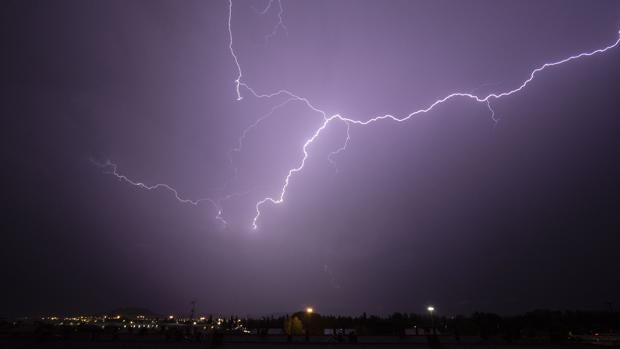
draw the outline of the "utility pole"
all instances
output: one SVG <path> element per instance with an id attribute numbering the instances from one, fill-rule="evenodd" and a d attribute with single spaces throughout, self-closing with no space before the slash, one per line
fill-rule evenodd
<path id="1" fill-rule="evenodd" d="M 195 310 L 196 300 L 192 300 L 190 303 L 191 305 L 191 309 L 189 318 L 190 324 L 194 318 L 195 314 Z"/>

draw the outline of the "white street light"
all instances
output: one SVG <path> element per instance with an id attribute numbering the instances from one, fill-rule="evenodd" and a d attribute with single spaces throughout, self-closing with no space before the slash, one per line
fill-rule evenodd
<path id="1" fill-rule="evenodd" d="M 435 329 L 433 313 L 435 309 L 434 306 L 428 306 L 427 309 L 429 313 L 431 318 L 431 323 L 433 337 L 435 334 Z"/>

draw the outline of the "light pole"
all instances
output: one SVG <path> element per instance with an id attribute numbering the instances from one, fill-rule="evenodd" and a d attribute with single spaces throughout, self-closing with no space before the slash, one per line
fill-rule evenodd
<path id="1" fill-rule="evenodd" d="M 310 323 L 311 315 L 313 312 L 313 308 L 311 307 L 307 307 L 306 310 L 307 323 L 306 334 L 306 342 L 309 342 L 309 337 Z"/>
<path id="2" fill-rule="evenodd" d="M 435 335 L 435 331 L 434 320 L 433 314 L 435 309 L 434 306 L 428 306 L 427 309 L 428 313 L 429 312 L 431 320 L 432 332 L 433 335 Z"/>
<path id="3" fill-rule="evenodd" d="M 294 314 L 290 314 L 292 315 L 289 318 L 289 329 L 288 338 L 288 342 L 292 342 L 293 338 L 293 328 Z"/>

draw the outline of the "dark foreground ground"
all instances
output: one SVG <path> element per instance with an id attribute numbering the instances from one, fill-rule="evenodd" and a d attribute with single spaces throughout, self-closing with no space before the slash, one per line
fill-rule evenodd
<path id="1" fill-rule="evenodd" d="M 71 348 L 100 349 L 133 348 L 139 349 L 146 348 L 214 348 L 204 343 L 172 342 L 87 342 L 71 341 L 36 343 L 31 341 L 27 342 L 21 341 L 0 342 L 0 347 L 8 349 L 17 348 Z M 303 348 L 308 349 L 372 349 L 395 348 L 432 348 L 428 344 L 377 343 L 339 344 L 316 343 L 225 343 L 215 347 L 223 349 L 239 349 L 244 348 L 267 349 Z M 478 349 L 491 348 L 524 349 L 571 348 L 575 349 L 588 348 L 592 349 L 598 347 L 591 344 L 571 344 L 545 345 L 514 345 L 492 344 L 483 345 L 481 344 L 442 344 L 437 348 L 454 349 Z"/>
<path id="2" fill-rule="evenodd" d="M 18 337 L 8 337 L 0 338 L 0 348 L 4 349 L 21 348 L 71 348 L 100 349 L 132 348 L 138 349 L 145 348 L 204 348 L 239 349 L 243 348 L 270 349 L 300 348 L 304 349 L 372 349 L 395 348 L 426 348 L 463 349 L 474 348 L 478 349 L 495 348 L 518 349 L 569 348 L 577 349 L 586 348 L 608 347 L 620 348 L 609 343 L 581 343 L 575 342 L 553 343 L 538 343 L 532 341 L 517 343 L 508 343 L 504 341 L 491 339 L 483 342 L 476 338 L 462 338 L 461 343 L 456 343 L 453 337 L 440 338 L 440 344 L 432 346 L 428 344 L 428 338 L 422 336 L 414 337 L 359 337 L 357 343 L 338 342 L 328 337 L 312 337 L 308 343 L 303 337 L 297 338 L 291 343 L 282 338 L 250 338 L 228 337 L 223 339 L 222 343 L 214 344 L 206 338 L 199 341 L 189 339 L 171 340 L 161 336 L 155 336 L 107 338 L 95 338 L 75 336 L 71 338 L 53 337 L 48 338 Z"/>

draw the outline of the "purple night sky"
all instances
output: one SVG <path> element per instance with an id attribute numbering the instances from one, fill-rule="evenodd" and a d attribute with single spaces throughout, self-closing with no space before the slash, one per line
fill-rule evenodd
<path id="1" fill-rule="evenodd" d="M 320 313 L 361 313 L 420 312 L 432 302 L 441 314 L 487 311 L 514 313 L 538 308 L 606 310 L 606 302 L 620 302 L 619 215 L 620 47 L 543 70 L 522 91 L 490 101 L 497 123 L 485 103 L 457 97 L 403 123 L 385 120 L 364 126 L 350 124 L 347 149 L 330 157 L 346 140 L 348 125 L 335 119 L 310 146 L 304 169 L 291 177 L 283 204 L 262 204 L 257 230 L 251 229 L 257 202 L 266 197 L 278 198 L 288 171 L 300 165 L 304 144 L 324 122 L 322 115 L 285 95 L 257 99 L 242 85 L 240 102 L 234 85 L 239 73 L 232 52 L 238 57 L 243 82 L 262 95 L 284 89 L 302 97 L 327 114 L 363 121 L 386 114 L 401 118 L 457 91 L 481 96 L 517 89 L 539 65 L 614 45 L 620 31 L 620 1 L 407 1 L 239 0 L 232 3 L 230 48 L 229 1 L 27 1 L 4 1 L 0 24 L 3 129 L 1 150 L 3 167 L 1 257 L 4 273 L 0 317 L 34 313 L 106 311 L 121 306 L 142 306 L 158 312 L 187 312 L 190 300 L 197 299 L 199 312 L 253 314 L 295 311 L 311 303 Z M 110 175 L 111 167 L 95 167 L 91 161 L 116 163 L 118 174 L 147 185 L 163 183 L 175 188 L 182 199 L 214 199 L 194 205 L 179 202 L 167 187 L 148 191 Z M 245 136 L 241 151 L 234 151 L 244 130 L 266 114 Z"/>

